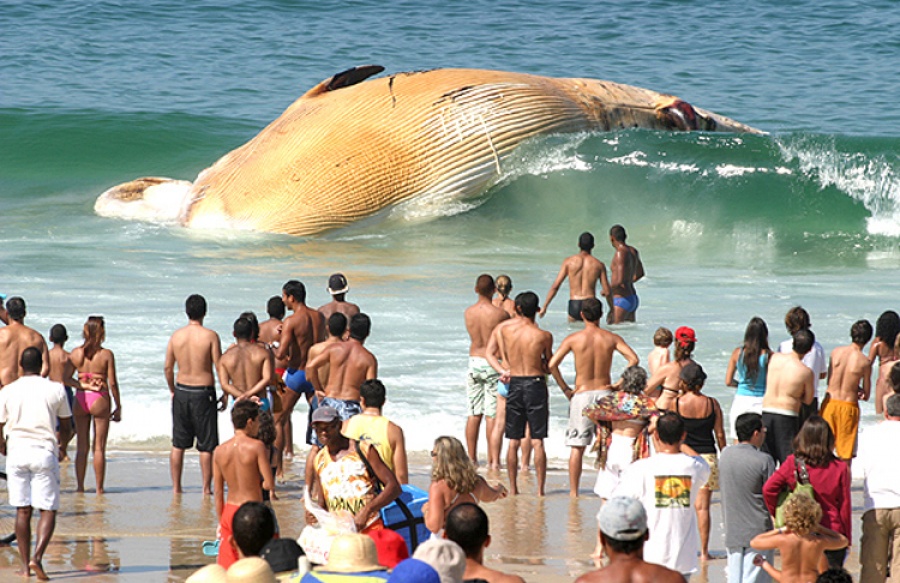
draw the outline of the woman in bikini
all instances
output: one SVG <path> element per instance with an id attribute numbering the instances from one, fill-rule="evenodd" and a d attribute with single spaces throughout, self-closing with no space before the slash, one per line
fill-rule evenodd
<path id="1" fill-rule="evenodd" d="M 105 456 L 110 419 L 117 422 L 121 420 L 121 405 L 113 352 L 101 346 L 106 336 L 103 316 L 90 316 L 83 328 L 84 343 L 72 351 L 70 359 L 78 372 L 79 386 L 76 390 L 73 411 L 77 436 L 76 467 L 77 492 L 83 492 L 89 448 L 92 444 L 97 495 L 104 492 L 106 461 Z M 91 441 L 91 426 L 93 420 L 94 437 Z M 111 396 L 115 406 L 112 410 Z"/>
<path id="2" fill-rule="evenodd" d="M 888 376 L 893 365 L 900 357 L 898 339 L 900 339 L 900 315 L 890 310 L 883 313 L 876 322 L 875 337 L 870 347 L 869 358 L 873 365 L 878 361 L 878 374 L 875 387 L 875 403 L 876 413 L 880 415 L 883 413 L 883 403 L 887 395 L 892 394 L 892 389 L 888 380 Z"/>
<path id="3" fill-rule="evenodd" d="M 680 394 L 680 385 L 679 376 L 683 367 L 693 361 L 692 356 L 696 341 L 695 331 L 691 327 L 683 326 L 677 329 L 675 333 L 675 360 L 659 367 L 647 383 L 645 394 L 655 399 L 657 407 L 661 410 L 669 409 L 674 401 Z"/>
<path id="4" fill-rule="evenodd" d="M 492 488 L 483 477 L 477 474 L 476 467 L 469 458 L 461 442 L 454 437 L 442 436 L 436 440 L 431 454 L 433 462 L 432 481 L 429 490 L 429 501 L 423 509 L 426 527 L 433 533 L 438 533 L 443 530 L 447 514 L 457 505 L 467 502 L 476 504 L 493 501 L 507 496 L 507 490 L 501 483 Z"/>

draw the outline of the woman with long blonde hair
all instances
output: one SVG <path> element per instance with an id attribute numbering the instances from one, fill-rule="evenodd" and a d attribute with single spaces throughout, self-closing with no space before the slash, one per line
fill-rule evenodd
<path id="1" fill-rule="evenodd" d="M 73 412 L 77 437 L 76 456 L 76 470 L 77 492 L 83 492 L 89 448 L 93 450 L 93 464 L 96 482 L 96 494 L 103 494 L 106 468 L 106 449 L 110 419 L 117 422 L 121 420 L 121 403 L 113 353 L 102 346 L 105 336 L 105 324 L 102 316 L 89 316 L 83 328 L 84 343 L 72 351 L 70 359 L 78 372 L 79 387 L 76 391 Z M 91 441 L 91 427 L 93 420 L 94 435 Z"/>
<path id="2" fill-rule="evenodd" d="M 436 439 L 431 454 L 433 463 L 432 480 L 429 490 L 429 500 L 424 510 L 426 527 L 433 533 L 439 533 L 444 527 L 447 514 L 457 505 L 467 502 L 476 504 L 494 501 L 507 495 L 507 490 L 502 484 L 492 487 L 477 473 L 475 464 L 470 460 L 462 443 L 454 437 L 443 436 Z"/>

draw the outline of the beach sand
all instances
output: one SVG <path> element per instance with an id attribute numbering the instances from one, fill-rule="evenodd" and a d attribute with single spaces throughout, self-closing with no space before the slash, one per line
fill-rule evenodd
<path id="1" fill-rule="evenodd" d="M 175 498 L 171 492 L 167 452 L 117 451 L 108 453 L 107 494 L 99 498 L 94 493 L 75 494 L 74 463 L 62 464 L 62 500 L 55 534 L 45 556 L 44 567 L 53 580 L 110 582 L 115 581 L 179 582 L 214 559 L 201 554 L 202 541 L 215 539 L 216 521 L 213 500 L 200 493 L 198 457 L 194 451 L 186 454 L 184 474 L 185 493 Z M 591 491 L 595 472 L 586 468 L 582 481 L 582 495 L 576 499 L 569 498 L 565 461 L 551 460 L 546 498 L 535 497 L 536 484 L 533 473 L 520 474 L 520 496 L 483 505 L 491 520 L 492 545 L 486 551 L 486 565 L 521 576 L 528 581 L 554 583 L 569 582 L 595 567 L 589 556 L 595 545 L 598 499 Z M 302 458 L 287 465 L 286 482 L 275 489 L 279 499 L 273 504 L 284 536 L 298 536 L 305 522 L 302 504 Z M 713 495 L 711 552 L 723 558 L 710 562 L 691 580 L 695 582 L 724 583 L 725 552 L 718 492 Z M 861 511 L 861 482 L 853 481 L 854 544 L 846 565 L 855 578 L 858 574 L 859 515 Z M 428 490 L 430 461 L 424 453 L 411 454 L 410 483 Z M 0 581 L 12 581 L 19 562 L 16 546 L 0 549 Z M 0 516 L 0 527 L 11 528 L 14 510 L 5 505 Z M 94 478 L 89 465 L 86 487 L 91 490 Z M 1 497 L 5 500 L 5 485 Z"/>

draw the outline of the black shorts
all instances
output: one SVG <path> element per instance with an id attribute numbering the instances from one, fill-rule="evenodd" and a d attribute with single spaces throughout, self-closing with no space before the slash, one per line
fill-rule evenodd
<path id="1" fill-rule="evenodd" d="M 793 453 L 793 440 L 799 431 L 799 417 L 772 412 L 762 411 L 762 422 L 767 431 L 765 441 L 761 450 L 770 454 L 778 463 L 784 463 L 787 457 Z"/>
<path id="2" fill-rule="evenodd" d="M 528 377 L 511 377 L 510 381 L 506 407 L 506 415 L 505 434 L 506 438 L 519 440 L 524 438 L 525 434 L 526 422 L 530 429 L 532 439 L 545 439 L 548 433 L 549 411 L 549 395 L 545 376 L 530 376 Z"/>
<path id="3" fill-rule="evenodd" d="M 198 451 L 205 452 L 211 452 L 219 445 L 217 419 L 217 401 L 214 387 L 199 387 L 176 384 L 176 388 L 172 402 L 173 437 L 172 442 L 173 447 L 180 449 L 189 449 L 193 447 L 195 439 Z"/>
<path id="4" fill-rule="evenodd" d="M 582 321 L 581 311 L 583 302 L 585 300 L 577 299 L 570 299 L 568 303 L 568 313 L 569 317 L 577 321 Z"/>

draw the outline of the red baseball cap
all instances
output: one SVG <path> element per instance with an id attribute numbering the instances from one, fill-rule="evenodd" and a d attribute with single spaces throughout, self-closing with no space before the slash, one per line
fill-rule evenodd
<path id="1" fill-rule="evenodd" d="M 391 569 L 404 560 L 409 558 L 409 551 L 405 539 L 399 534 L 393 530 L 386 528 L 365 533 L 374 540 L 377 549 L 378 561 L 381 565 Z"/>

